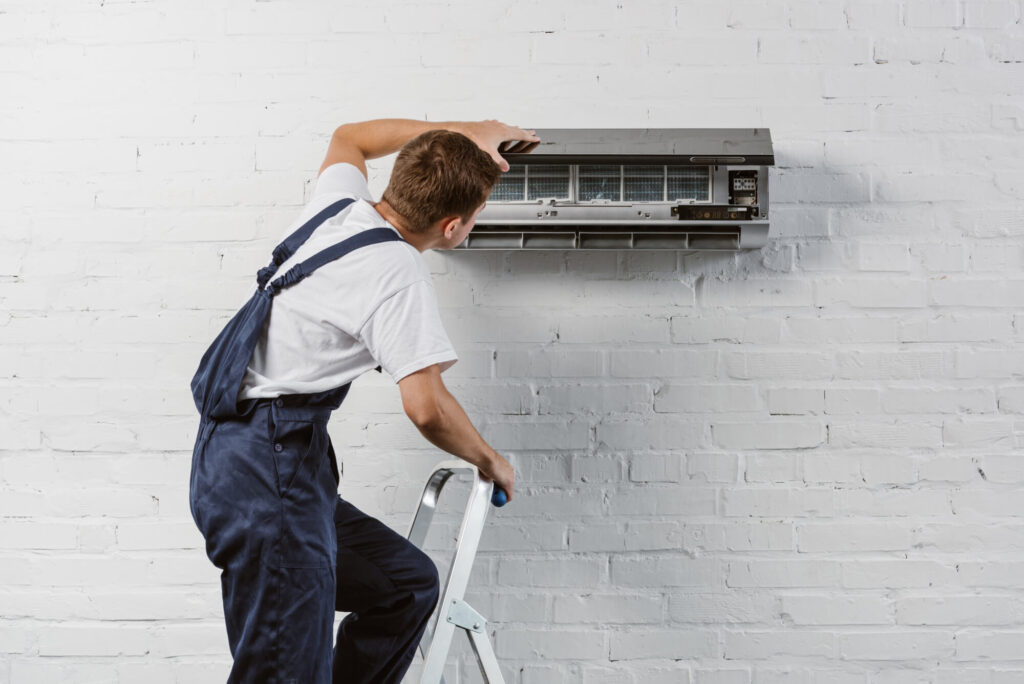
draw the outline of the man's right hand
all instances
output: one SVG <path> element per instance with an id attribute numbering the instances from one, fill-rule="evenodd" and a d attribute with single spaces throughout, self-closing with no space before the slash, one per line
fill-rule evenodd
<path id="1" fill-rule="evenodd" d="M 502 142 L 517 141 L 514 145 L 507 146 L 503 151 L 521 153 L 528 152 L 539 144 L 540 138 L 536 135 L 534 130 L 526 130 L 502 123 L 496 120 L 492 119 L 478 122 L 458 122 L 449 129 L 467 136 L 492 157 L 499 166 L 502 172 L 507 172 L 510 168 L 508 163 L 501 155 L 498 149 Z"/>
<path id="2" fill-rule="evenodd" d="M 493 481 L 496 489 L 502 489 L 506 494 L 508 503 L 513 499 L 514 475 L 514 470 L 507 460 L 496 454 L 493 463 L 486 469 L 479 469 L 481 476 Z"/>

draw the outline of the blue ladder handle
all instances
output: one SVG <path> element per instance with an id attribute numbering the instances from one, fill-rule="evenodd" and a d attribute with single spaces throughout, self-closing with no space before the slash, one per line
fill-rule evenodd
<path id="1" fill-rule="evenodd" d="M 495 487 L 492 494 L 491 501 L 494 506 L 499 507 L 504 506 L 507 502 L 507 495 L 505 491 L 497 487 Z"/>

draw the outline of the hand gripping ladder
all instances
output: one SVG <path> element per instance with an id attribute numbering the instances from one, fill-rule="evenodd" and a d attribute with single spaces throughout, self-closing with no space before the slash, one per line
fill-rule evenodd
<path id="1" fill-rule="evenodd" d="M 433 631 L 428 624 L 419 647 L 425 662 L 419 684 L 444 684 L 443 670 L 456 627 L 465 630 L 487 684 L 504 684 L 495 654 L 486 632 L 486 619 L 463 600 L 482 531 L 491 501 L 494 483 L 481 477 L 476 466 L 461 460 L 447 460 L 436 465 L 424 489 L 420 503 L 414 515 L 407 537 L 413 544 L 422 549 L 441 489 L 452 475 L 460 471 L 473 472 L 474 480 L 457 539 L 455 553 L 441 597 L 439 614 Z"/>

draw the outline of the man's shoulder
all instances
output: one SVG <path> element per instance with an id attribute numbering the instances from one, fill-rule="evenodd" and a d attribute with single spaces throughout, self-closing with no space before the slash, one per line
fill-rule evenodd
<path id="1" fill-rule="evenodd" d="M 318 176 L 314 190 L 314 197 L 323 194 L 344 195 L 372 200 L 368 185 L 368 180 L 357 167 L 347 162 L 339 162 L 326 167 Z"/>
<path id="2" fill-rule="evenodd" d="M 429 276 L 429 270 L 417 249 L 403 240 L 390 240 L 361 247 L 335 262 L 331 270 L 357 270 L 360 283 L 369 286 L 376 283 L 380 288 L 391 290 L 403 287 Z M 379 218 L 368 203 L 357 200 L 351 211 L 338 223 L 329 227 L 318 238 L 316 248 L 321 249 L 375 228 L 386 228 L 400 236 L 397 230 Z"/>

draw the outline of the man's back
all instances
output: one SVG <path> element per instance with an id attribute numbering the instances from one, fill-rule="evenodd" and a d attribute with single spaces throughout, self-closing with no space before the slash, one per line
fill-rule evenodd
<path id="1" fill-rule="evenodd" d="M 437 313 L 437 302 L 429 270 L 419 251 L 404 242 L 388 242 L 354 252 L 322 267 L 300 283 L 277 294 L 268 323 L 245 374 L 239 396 L 243 399 L 322 391 L 345 384 L 379 365 L 397 381 L 405 375 L 437 362 L 444 371 L 458 360 Z M 296 253 L 278 268 L 281 273 L 326 248 L 363 231 L 379 227 L 393 227 L 373 209 L 365 177 L 351 163 L 329 165 L 320 176 L 313 196 L 296 221 L 281 235 L 282 240 L 311 217 L 341 198 L 354 197 L 356 201 L 336 216 L 320 225 Z"/>

